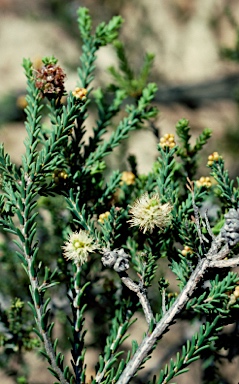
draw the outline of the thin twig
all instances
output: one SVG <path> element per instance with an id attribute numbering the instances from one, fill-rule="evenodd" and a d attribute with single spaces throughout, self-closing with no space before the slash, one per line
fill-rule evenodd
<path id="1" fill-rule="evenodd" d="M 154 316 L 149 302 L 147 297 L 146 290 L 144 287 L 142 283 L 136 284 L 132 279 L 127 276 L 122 276 L 121 279 L 124 284 L 132 291 L 136 293 L 142 306 L 142 308 L 144 312 L 147 323 L 150 325 L 152 321 L 155 322 Z"/>
<path id="2" fill-rule="evenodd" d="M 214 241 L 216 237 L 215 235 L 214 235 L 210 226 L 209 219 L 208 221 L 207 211 L 206 211 L 204 216 L 205 218 L 205 219 L 207 230 L 210 236 Z"/>
<path id="3" fill-rule="evenodd" d="M 194 189 L 194 185 L 192 181 L 188 178 L 187 179 L 188 182 L 187 187 L 191 193 L 192 197 L 193 208 L 195 217 L 195 222 L 198 234 L 199 239 L 203 252 L 204 254 L 205 252 L 204 241 L 204 237 L 201 230 L 200 223 L 200 217 L 199 210 L 195 202 Z"/>
<path id="4" fill-rule="evenodd" d="M 166 312 L 166 291 L 163 287 L 162 292 L 162 312 L 164 316 Z"/>

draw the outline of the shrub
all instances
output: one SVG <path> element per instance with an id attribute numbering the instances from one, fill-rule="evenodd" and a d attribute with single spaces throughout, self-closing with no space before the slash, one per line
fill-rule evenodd
<path id="1" fill-rule="evenodd" d="M 208 382 L 219 382 L 216 369 L 221 350 L 228 342 L 228 360 L 236 355 L 239 349 L 223 331 L 223 327 L 236 321 L 238 314 L 239 276 L 230 269 L 239 264 L 238 251 L 239 231 L 238 182 L 230 179 L 222 157 L 215 151 L 208 159 L 208 175 L 195 181 L 198 165 L 199 154 L 211 135 L 209 128 L 203 131 L 193 146 L 190 142 L 190 128 L 187 119 L 181 119 L 176 126 L 176 138 L 171 132 L 161 138 L 158 144 L 158 157 L 147 175 L 139 174 L 134 156 L 128 157 L 128 169 L 122 172 L 108 168 L 104 159 L 134 130 L 141 129 L 155 118 L 158 109 L 152 104 L 157 88 L 155 84 L 146 82 L 154 56 L 147 54 L 140 74 L 136 77 L 130 67 L 122 44 L 116 40 L 122 20 L 118 15 L 107 24 L 102 22 L 92 32 L 91 19 L 87 9 L 79 8 L 78 21 L 83 44 L 78 71 L 79 81 L 75 89 L 67 94 L 64 85 L 65 73 L 54 57 L 44 57 L 42 68 L 35 70 L 30 60 L 25 59 L 23 63 L 27 79 L 25 152 L 20 166 L 13 164 L 3 145 L 0 150 L 2 251 L 1 258 L 2 268 L 0 285 L 4 304 L 1 309 L 1 364 L 6 366 L 16 351 L 23 367 L 25 350 L 39 350 L 46 359 L 48 368 L 59 383 L 86 383 L 86 368 L 84 360 L 86 348 L 85 335 L 87 326 L 84 317 L 88 312 L 94 322 L 90 330 L 93 346 L 99 350 L 99 357 L 92 383 L 126 383 L 138 380 L 135 376 L 149 358 L 172 324 L 182 319 L 190 324 L 198 324 L 198 328 L 167 365 L 159 367 L 157 375 L 151 378 L 147 366 L 139 381 L 157 384 L 166 383 L 187 370 L 191 363 L 200 358 L 204 361 L 202 376 L 207 373 Z M 110 68 L 116 82 L 103 89 L 92 90 L 97 49 L 111 43 L 115 44 L 120 64 L 120 69 Z M 136 315 L 145 317 L 145 331 L 139 344 L 133 339 L 130 349 L 125 343 L 133 323 L 137 326 Z M 88 143 L 85 139 L 85 125 L 92 103 L 97 110 L 98 116 Z M 15 374 L 17 382 L 27 382 L 27 375 L 22 367 Z M 59 344 L 54 332 L 54 321 L 62 323 L 64 330 L 59 336 Z M 71 349 L 71 369 L 64 362 L 64 356 Z M 46 113 L 50 123 L 45 122 Z"/>

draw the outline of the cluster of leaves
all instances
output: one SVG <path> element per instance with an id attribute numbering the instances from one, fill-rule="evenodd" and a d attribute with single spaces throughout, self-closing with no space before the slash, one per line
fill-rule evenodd
<path id="1" fill-rule="evenodd" d="M 1 309 L 1 323 L 11 331 L 11 340 L 19 347 L 19 335 L 24 333 L 21 349 L 34 348 L 36 343 L 29 330 L 34 330 L 41 343 L 41 350 L 57 383 L 86 383 L 85 348 L 85 315 L 89 314 L 93 318 L 94 325 L 91 330 L 94 348 L 99 349 L 99 360 L 96 366 L 96 374 L 92 379 L 92 383 L 105 383 L 120 382 L 122 373 L 140 348 L 134 339 L 128 352 L 124 343 L 137 311 L 141 311 L 137 296 L 122 285 L 119 274 L 103 269 L 100 253 L 96 253 L 81 267 L 66 261 L 62 256 L 61 247 L 71 231 L 86 230 L 99 246 L 98 250 L 122 248 L 131 256 L 129 275 L 142 284 L 146 292 L 149 287 L 158 299 L 153 299 L 154 321 L 159 322 L 171 307 L 186 284 L 199 259 L 205 255 L 212 242 L 211 234 L 204 230 L 205 241 L 203 245 L 195 221 L 195 204 L 199 209 L 208 201 L 214 200 L 218 210 L 209 217 L 214 228 L 222 218 L 223 213 L 230 207 L 238 208 L 238 187 L 230 180 L 222 159 L 212 166 L 212 173 L 217 183 L 209 189 L 195 186 L 193 195 L 187 187 L 188 180 L 195 178 L 198 155 L 212 133 L 207 129 L 198 137 L 194 146 L 190 145 L 189 122 L 183 118 L 176 124 L 176 131 L 179 145 L 171 149 L 158 146 L 159 155 L 152 167 L 152 171 L 145 175 L 138 174 L 136 160 L 130 157 L 128 170 L 136 175 L 133 183 L 123 182 L 120 170 L 114 170 L 106 180 L 105 159 L 129 134 L 154 118 L 158 110 L 151 105 L 157 88 L 155 84 L 145 84 L 152 61 L 152 55 L 147 55 L 140 75 L 137 80 L 129 66 L 122 44 L 116 44 L 122 74 L 110 69 L 118 84 L 110 87 L 110 101 L 107 103 L 106 90 L 92 91 L 91 85 L 94 75 L 97 52 L 101 47 L 116 41 L 122 20 L 118 15 L 107 24 L 103 22 L 92 32 L 92 20 L 86 8 L 80 8 L 78 12 L 78 23 L 83 43 L 78 74 L 80 87 L 87 89 L 87 98 L 78 100 L 71 91 L 67 96 L 65 104 L 60 103 L 58 98 L 43 98 L 35 83 L 34 67 L 29 59 L 23 63 L 27 79 L 26 138 L 25 144 L 26 150 L 20 166 L 13 164 L 9 155 L 5 154 L 3 144 L 0 149 L 1 188 L 0 211 L 0 220 L 3 236 L 1 263 L 8 273 L 7 280 L 18 278 L 18 287 L 27 279 L 30 289 L 21 291 L 21 302 L 28 301 L 33 315 L 31 320 L 29 313 L 27 324 L 17 321 L 14 326 L 7 313 L 11 313 L 11 319 L 19 319 L 19 306 L 13 306 L 11 310 Z M 210 282 L 206 291 L 201 285 L 179 317 L 190 321 L 197 318 L 202 324 L 198 332 L 183 346 L 181 354 L 161 371 L 151 383 L 165 383 L 186 370 L 189 365 L 217 340 L 220 324 L 227 324 L 226 317 L 230 318 L 230 322 L 235 321 L 238 306 L 236 302 L 230 305 L 228 292 L 232 292 L 239 280 L 237 274 L 223 270 L 219 273 L 211 272 L 207 277 Z M 172 223 L 164 230 L 155 229 L 150 233 L 141 233 L 138 228 L 131 228 L 128 223 L 130 206 L 146 191 L 159 193 L 162 204 L 169 202 L 172 206 Z M 58 340 L 53 336 L 54 320 L 61 311 L 68 314 L 68 327 L 64 327 L 64 339 L 68 338 L 68 343 L 58 348 Z M 92 102 L 98 110 L 98 117 L 89 140 L 85 142 L 86 122 Z M 167 282 L 158 267 L 165 264 L 166 259 L 178 282 L 178 290 L 173 289 L 173 282 Z M 15 276 L 10 272 L 11 254 L 17 255 L 26 273 L 23 279 L 19 271 L 21 266 L 16 263 Z M 109 131 L 113 120 L 124 108 L 124 116 L 109 137 L 105 138 L 104 134 Z M 6 288 L 8 282 L 4 278 L 0 286 L 7 300 L 16 292 Z M 72 369 L 64 365 L 64 351 L 71 348 Z M 48 110 L 50 125 L 47 130 L 42 119 L 43 107 Z M 2 334 L 2 345 L 6 354 L 9 339 L 5 330 Z M 98 222 L 99 215 L 108 211 L 110 215 L 102 224 Z M 184 257 L 181 251 L 186 244 L 193 251 Z M 145 334 L 152 334 L 155 324 L 152 319 Z M 125 99 L 129 96 L 132 103 L 125 106 Z M 141 362 L 140 367 L 147 359 L 155 346 L 152 346 L 148 356 Z M 159 288 L 155 288 L 155 281 L 159 283 Z"/>

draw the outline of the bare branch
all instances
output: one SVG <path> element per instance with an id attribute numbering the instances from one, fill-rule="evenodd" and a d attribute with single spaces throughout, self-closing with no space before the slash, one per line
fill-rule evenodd
<path id="1" fill-rule="evenodd" d="M 214 241 L 216 237 L 215 235 L 214 235 L 210 226 L 209 219 L 208 221 L 207 211 L 206 211 L 204 216 L 205 218 L 206 227 L 209 234 Z"/>
<path id="2" fill-rule="evenodd" d="M 121 279 L 124 284 L 132 291 L 136 293 L 142 306 L 142 308 L 144 312 L 147 323 L 148 323 L 149 326 L 153 320 L 154 323 L 155 321 L 151 307 L 147 297 L 146 290 L 141 282 L 137 284 L 131 279 L 127 276 L 122 276 Z"/>
<path id="3" fill-rule="evenodd" d="M 221 260 L 227 256 L 230 250 L 228 244 L 225 244 L 221 250 L 219 252 L 218 250 L 221 244 L 221 238 L 219 234 L 213 243 L 210 250 L 207 255 L 207 257 L 211 260 L 215 261 L 216 260 Z M 214 252 L 212 252 L 213 250 L 214 248 Z"/>
<path id="4" fill-rule="evenodd" d="M 145 337 L 139 346 L 135 354 L 122 373 L 116 384 L 127 384 L 137 371 L 144 360 L 148 356 L 149 356 L 155 345 L 157 341 L 160 337 L 169 327 L 172 323 L 178 313 L 180 313 L 183 308 L 186 304 L 192 295 L 197 285 L 202 278 L 206 271 L 209 265 L 209 261 L 205 258 L 199 261 L 198 265 L 192 274 L 187 284 L 183 290 L 177 298 L 171 307 L 157 324 L 155 328 L 151 334 L 145 336 Z"/>
<path id="5" fill-rule="evenodd" d="M 210 267 L 215 268 L 231 268 L 229 267 L 233 268 L 239 266 L 239 256 L 230 259 L 224 260 L 214 260 L 210 262 Z"/>
<path id="6" fill-rule="evenodd" d="M 203 252 L 204 253 L 205 253 L 204 240 L 205 238 L 202 233 L 200 225 L 200 215 L 199 210 L 195 202 L 194 189 L 194 183 L 188 177 L 187 180 L 188 182 L 187 187 L 191 193 L 192 197 L 193 208 L 195 217 L 195 222 L 198 234 L 198 235 Z"/>
<path id="7" fill-rule="evenodd" d="M 166 290 L 164 289 L 162 289 L 162 312 L 164 316 L 166 312 Z"/>
<path id="8" fill-rule="evenodd" d="M 135 354 L 122 373 L 116 384 L 127 384 L 135 374 L 146 357 L 149 356 L 158 340 L 174 321 L 176 317 L 183 309 L 192 296 L 197 286 L 202 279 L 208 268 L 216 267 L 226 262 L 225 266 L 228 267 L 239 264 L 239 257 L 235 259 L 234 263 L 231 261 L 234 259 L 219 261 L 230 252 L 228 245 L 226 245 L 217 253 L 218 248 L 221 243 L 220 236 L 218 236 L 212 243 L 211 248 L 206 256 L 199 261 L 198 265 L 192 273 L 186 285 L 171 307 L 156 325 L 155 328 L 151 334 L 146 335 Z"/>

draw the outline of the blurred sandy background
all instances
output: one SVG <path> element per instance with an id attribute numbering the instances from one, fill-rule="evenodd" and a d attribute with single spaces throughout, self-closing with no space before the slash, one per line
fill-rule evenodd
<path id="1" fill-rule="evenodd" d="M 234 141 L 234 146 L 224 138 L 231 129 L 237 138 L 238 126 L 238 107 L 232 96 L 237 90 L 233 86 L 231 94 L 226 93 L 218 98 L 214 83 L 233 74 L 239 79 L 239 65 L 222 59 L 219 54 L 220 48 L 224 46 L 234 47 L 236 35 L 225 14 L 225 5 L 229 6 L 239 23 L 239 0 L 153 0 L 149 1 L 143 0 L 102 0 L 62 1 L 52 0 L 0 0 L 0 140 L 5 143 L 6 150 L 11 153 L 13 160 L 18 162 L 24 149 L 23 141 L 25 136 L 24 126 L 16 106 L 17 98 L 25 92 L 25 78 L 21 64 L 24 57 L 36 60 L 44 56 L 55 55 L 67 73 L 67 90 L 74 88 L 77 80 L 75 70 L 79 62 L 80 48 L 79 34 L 77 34 L 76 11 L 79 6 L 85 6 L 89 8 L 95 24 L 100 21 L 108 21 L 113 15 L 121 14 L 125 21 L 121 31 L 121 39 L 125 42 L 132 63 L 136 70 L 142 65 L 143 56 L 146 51 L 155 53 L 155 63 L 151 80 L 156 81 L 163 96 L 171 87 L 193 87 L 196 93 L 201 84 L 212 84 L 209 91 L 216 95 L 210 99 L 201 97 L 201 103 L 190 103 L 190 100 L 162 100 L 159 104 L 160 114 L 156 124 L 161 134 L 175 131 L 175 124 L 182 117 L 189 118 L 193 131 L 193 136 L 197 135 L 206 127 L 213 129 L 213 138 L 206 150 L 206 155 L 215 150 L 222 153 L 233 176 L 238 172 L 237 155 L 238 141 Z M 138 156 L 140 171 L 145 172 L 149 170 L 157 154 L 155 137 L 148 130 L 131 134 L 130 143 L 130 152 Z M 113 48 L 105 48 L 99 51 L 95 84 L 103 84 L 111 78 L 106 70 L 108 66 L 117 63 Z M 44 384 L 53 382 L 52 376 L 41 368 L 40 360 L 28 355 L 31 366 L 30 384 Z M 176 380 L 177 383 L 192 384 L 200 384 L 200 365 L 195 365 L 192 370 L 193 376 L 184 375 Z M 232 363 L 229 368 L 231 378 L 230 384 L 238 383 L 239 379 L 238 361 Z M 14 382 L 0 374 L 0 384 L 13 384 Z M 207 157 L 201 159 L 203 171 L 208 172 L 205 166 Z M 179 327 L 178 337 L 186 331 Z"/>

